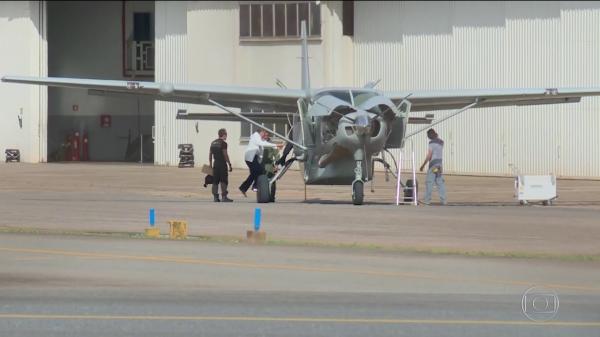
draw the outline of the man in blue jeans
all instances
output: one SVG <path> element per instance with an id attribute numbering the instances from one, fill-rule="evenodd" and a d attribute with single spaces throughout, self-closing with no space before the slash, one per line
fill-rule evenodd
<path id="1" fill-rule="evenodd" d="M 427 135 L 430 140 L 428 147 L 428 151 L 425 160 L 420 168 L 421 173 L 428 161 L 429 163 L 429 167 L 426 178 L 426 191 L 424 204 L 429 205 L 431 202 L 432 191 L 434 182 L 438 187 L 439 194 L 442 205 L 447 205 L 445 182 L 443 175 L 443 165 L 442 161 L 443 155 L 443 148 L 444 142 L 438 136 L 434 129 L 429 129 Z"/>

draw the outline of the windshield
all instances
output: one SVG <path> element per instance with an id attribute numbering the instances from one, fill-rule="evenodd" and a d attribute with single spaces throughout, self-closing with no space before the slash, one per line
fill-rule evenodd
<path id="1" fill-rule="evenodd" d="M 352 90 L 333 90 L 331 91 L 326 91 L 319 94 L 315 96 L 316 100 L 323 96 L 328 95 L 333 96 L 350 104 L 354 103 L 353 106 L 358 106 L 365 102 L 369 99 L 378 95 L 374 91 Z M 352 99 L 350 94 L 352 93 Z"/>
<path id="2" fill-rule="evenodd" d="M 326 91 L 322 92 L 315 96 L 315 100 L 317 100 L 321 97 L 326 96 L 332 96 L 337 98 L 347 103 L 351 104 L 352 102 L 350 95 L 350 92 L 347 90 L 334 90 L 330 91 Z"/>
<path id="3" fill-rule="evenodd" d="M 362 91 L 352 91 L 355 106 L 359 106 L 371 98 L 377 96 L 377 94 L 373 92 L 369 91 L 368 92 Z"/>

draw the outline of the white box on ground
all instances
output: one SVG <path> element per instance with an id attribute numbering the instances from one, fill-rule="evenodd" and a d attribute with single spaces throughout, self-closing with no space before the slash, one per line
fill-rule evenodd
<path id="1" fill-rule="evenodd" d="M 534 201 L 542 202 L 546 205 L 552 204 L 552 201 L 557 198 L 556 177 L 552 175 L 540 175 L 536 176 L 530 175 L 521 175 L 516 177 L 515 185 L 517 197 L 521 204 Z"/>

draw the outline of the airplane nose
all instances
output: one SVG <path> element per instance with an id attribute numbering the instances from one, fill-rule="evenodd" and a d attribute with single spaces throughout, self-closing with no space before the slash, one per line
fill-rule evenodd
<path id="1" fill-rule="evenodd" d="M 370 120 L 367 114 L 360 114 L 362 115 L 358 115 L 355 119 L 354 126 L 357 134 L 360 135 L 365 135 L 370 133 Z"/>
<path id="2" fill-rule="evenodd" d="M 359 127 L 367 127 L 369 124 L 369 119 L 367 115 L 359 115 L 355 120 L 355 125 Z"/>

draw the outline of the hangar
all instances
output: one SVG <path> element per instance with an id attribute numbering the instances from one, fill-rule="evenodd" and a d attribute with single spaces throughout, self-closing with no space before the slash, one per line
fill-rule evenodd
<path id="1" fill-rule="evenodd" d="M 299 87 L 299 21 L 308 20 L 312 86 L 361 86 L 370 81 L 381 79 L 378 88 L 386 90 L 600 86 L 600 2 L 410 2 L 310 1 L 168 2 L 164 1 L 62 2 L 0 2 L 0 44 L 5 52 L 0 54 L 0 74 L 141 80 L 274 87 L 277 81 L 291 87 Z M 1 115 L 0 148 L 19 148 L 24 162 L 64 161 L 60 151 L 68 134 L 78 131 L 89 136 L 89 159 L 93 161 L 142 161 L 159 165 L 178 165 L 178 144 L 193 143 L 200 163 L 207 157 L 209 143 L 223 125 L 229 132 L 230 155 L 234 166 L 245 167 L 242 152 L 252 127 L 238 122 L 200 122 L 175 120 L 177 109 L 203 112 L 215 110 L 211 107 L 92 95 L 84 91 L 1 84 L 0 89 Z M 436 127 L 445 142 L 445 170 L 451 174 L 511 175 L 511 165 L 531 174 L 553 173 L 562 177 L 600 178 L 600 154 L 597 150 L 600 100 L 586 97 L 578 104 L 480 109 L 471 110 Z M 414 139 L 418 158 L 427 146 L 424 137 Z M 438 118 L 446 112 L 436 112 Z"/>

